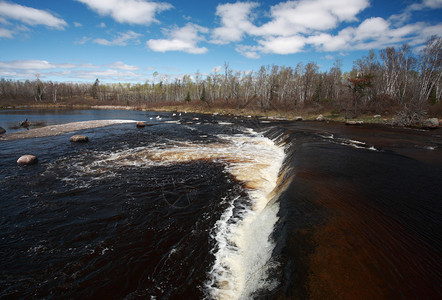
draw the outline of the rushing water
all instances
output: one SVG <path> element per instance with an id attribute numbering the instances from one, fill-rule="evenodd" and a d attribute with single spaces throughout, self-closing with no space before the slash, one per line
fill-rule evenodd
<path id="1" fill-rule="evenodd" d="M 142 129 L 130 123 L 79 131 L 89 137 L 91 142 L 83 144 L 69 143 L 71 133 L 54 136 L 0 141 L 0 298 L 227 299 L 276 298 L 302 299 L 347 298 L 439 298 L 441 281 L 440 246 L 442 145 L 439 131 L 420 131 L 372 127 L 349 128 L 342 125 L 318 123 L 263 123 L 250 119 L 242 120 L 185 114 L 117 111 L 65 111 L 55 113 L 21 111 L 0 113 L 1 123 L 15 124 L 26 117 L 31 121 L 45 119 L 46 125 L 96 119 L 141 120 L 152 124 Z M 17 166 L 16 159 L 24 153 L 39 156 L 38 165 Z"/>

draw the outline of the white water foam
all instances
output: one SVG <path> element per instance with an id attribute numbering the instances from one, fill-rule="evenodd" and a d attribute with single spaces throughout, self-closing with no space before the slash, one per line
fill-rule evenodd
<path id="1" fill-rule="evenodd" d="M 83 172 L 95 174 L 100 177 L 106 174 L 112 174 L 114 169 L 123 166 L 151 167 L 161 165 L 199 160 L 204 160 L 222 163 L 225 167 L 238 181 L 242 182 L 250 199 L 249 204 L 233 199 L 228 208 L 216 223 L 211 235 L 217 245 L 212 250 L 215 260 L 210 272 L 205 287 L 207 296 L 211 299 L 247 299 L 255 291 L 261 288 L 271 288 L 273 282 L 267 278 L 267 273 L 272 266 L 271 256 L 274 246 L 270 236 L 278 219 L 279 203 L 272 200 L 277 185 L 279 172 L 285 155 L 283 148 L 275 145 L 271 140 L 249 129 L 242 134 L 232 135 L 217 135 L 221 142 L 203 144 L 199 143 L 171 141 L 166 144 L 150 144 L 146 146 L 105 154 L 101 153 L 94 162 L 81 168 Z"/>

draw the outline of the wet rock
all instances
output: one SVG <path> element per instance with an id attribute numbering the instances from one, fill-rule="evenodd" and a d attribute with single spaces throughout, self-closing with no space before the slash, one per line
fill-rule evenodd
<path id="1" fill-rule="evenodd" d="M 322 121 L 320 122 L 325 121 L 325 119 L 323 115 L 321 114 L 319 115 L 318 115 L 316 119 L 318 121 Z"/>
<path id="2" fill-rule="evenodd" d="M 295 119 L 295 121 L 302 121 L 303 120 L 302 116 L 296 116 Z"/>
<path id="3" fill-rule="evenodd" d="M 38 161 L 37 157 L 33 155 L 23 155 L 17 160 L 17 164 L 20 165 L 29 165 L 37 163 Z"/>
<path id="4" fill-rule="evenodd" d="M 137 127 L 140 128 L 144 128 L 146 125 L 144 122 L 138 121 L 136 124 Z"/>
<path id="5" fill-rule="evenodd" d="M 346 120 L 345 125 L 363 125 L 363 121 L 347 121 Z"/>
<path id="6" fill-rule="evenodd" d="M 72 135 L 74 136 L 70 137 L 70 141 L 73 142 L 79 142 L 81 143 L 88 142 L 88 140 L 89 140 L 87 136 L 81 135 Z"/>
<path id="7" fill-rule="evenodd" d="M 431 118 L 424 121 L 423 125 L 425 128 L 434 129 L 438 128 L 439 126 L 439 122 L 438 118 Z"/>
<path id="8" fill-rule="evenodd" d="M 4 128 L 0 127 L 0 135 L 5 133 L 6 131 Z"/>
<path id="9" fill-rule="evenodd" d="M 26 117 L 26 120 L 20 123 L 20 126 L 26 128 L 28 128 L 31 124 L 31 123 Z"/>

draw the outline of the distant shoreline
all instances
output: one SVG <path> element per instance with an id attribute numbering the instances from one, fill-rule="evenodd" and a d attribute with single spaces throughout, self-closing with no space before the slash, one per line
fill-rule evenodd
<path id="1" fill-rule="evenodd" d="M 29 109 L 81 109 L 118 110 L 150 111 L 163 112 L 210 114 L 248 118 L 257 118 L 274 121 L 316 121 L 320 115 L 323 117 L 323 121 L 332 122 L 344 123 L 348 121 L 354 121 L 360 124 L 374 124 L 390 126 L 395 126 L 395 115 L 390 113 L 385 115 L 363 114 L 356 118 L 346 118 L 345 115 L 339 114 L 332 111 L 317 112 L 313 112 L 308 109 L 301 110 L 293 112 L 276 110 L 268 110 L 264 111 L 253 109 L 239 109 L 212 107 L 203 106 L 185 103 L 175 103 L 177 104 L 150 106 L 134 106 L 112 105 L 88 105 L 70 104 L 72 105 L 57 104 L 23 105 L 11 107 L 0 107 L 0 110 Z M 423 128 L 422 124 L 416 124 L 410 128 Z M 442 124 L 442 119 L 439 118 L 439 123 Z"/>

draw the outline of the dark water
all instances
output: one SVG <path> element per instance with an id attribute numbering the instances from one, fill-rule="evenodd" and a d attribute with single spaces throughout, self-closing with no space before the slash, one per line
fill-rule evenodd
<path id="1" fill-rule="evenodd" d="M 281 299 L 379 299 L 404 298 L 436 299 L 441 297 L 441 209 L 442 141 L 439 131 L 422 131 L 377 127 L 351 128 L 338 124 L 312 123 L 262 123 L 252 119 L 240 120 L 210 116 L 160 114 L 145 112 L 92 111 L 64 115 L 63 120 L 118 119 L 144 120 L 155 125 L 141 129 L 134 128 L 134 124 L 123 124 L 81 131 L 91 138 L 88 144 L 73 144 L 68 141 L 72 133 L 59 136 L 0 142 L 0 298 L 151 299 L 245 299 L 258 298 Z M 19 168 L 15 161 L 24 152 L 38 156 L 39 164 Z M 56 114 L 53 120 L 48 114 L 48 122 L 62 123 Z M 272 175 L 279 168 L 279 178 Z M 266 195 L 275 187 L 272 196 Z"/>

